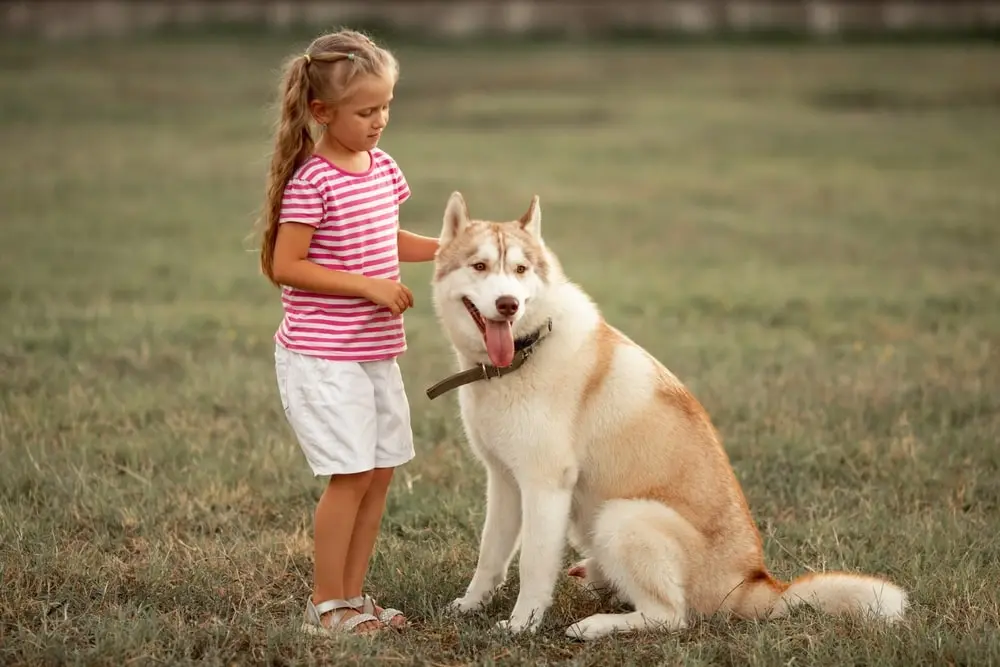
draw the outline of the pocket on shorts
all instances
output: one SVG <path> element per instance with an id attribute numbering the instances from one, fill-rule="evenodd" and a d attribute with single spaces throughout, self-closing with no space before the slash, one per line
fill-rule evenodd
<path id="1" fill-rule="evenodd" d="M 400 369 L 395 360 L 376 362 L 369 368 L 375 387 L 375 396 L 378 419 L 379 464 L 383 465 L 388 461 L 396 465 L 412 456 L 412 437 L 409 406 Z"/>
<path id="2" fill-rule="evenodd" d="M 279 396 L 286 416 L 289 414 L 289 405 L 287 388 L 290 362 L 290 352 L 281 346 L 276 344 L 275 347 L 275 373 Z"/>

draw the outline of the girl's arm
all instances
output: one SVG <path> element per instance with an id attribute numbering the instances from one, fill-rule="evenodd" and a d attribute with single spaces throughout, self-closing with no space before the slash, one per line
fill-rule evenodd
<path id="1" fill-rule="evenodd" d="M 406 286 L 394 280 L 371 278 L 358 274 L 330 269 L 310 261 L 308 255 L 311 239 L 315 229 L 307 224 L 287 222 L 279 227 L 273 258 L 273 271 L 276 282 L 305 291 L 341 296 L 360 297 L 386 307 L 396 316 L 413 305 L 413 295 Z"/>
<path id="2" fill-rule="evenodd" d="M 308 251 L 315 228 L 310 225 L 290 222 L 282 224 L 279 228 L 274 251 L 273 267 L 274 277 L 279 284 L 302 290 L 332 295 L 368 298 L 370 279 L 362 275 L 328 269 L 313 262 L 308 259 Z"/>
<path id="3" fill-rule="evenodd" d="M 435 238 L 418 235 L 401 229 L 398 233 L 398 242 L 399 260 L 402 262 L 421 262 L 432 261 L 439 246 L 439 240 Z"/>

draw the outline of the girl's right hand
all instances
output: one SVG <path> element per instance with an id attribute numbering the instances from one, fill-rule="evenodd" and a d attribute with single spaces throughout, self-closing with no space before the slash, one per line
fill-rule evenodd
<path id="1" fill-rule="evenodd" d="M 398 316 L 407 309 L 413 306 L 414 302 L 412 292 L 400 282 L 388 279 L 372 278 L 368 290 L 367 298 L 377 304 L 389 309 L 394 316 Z"/>

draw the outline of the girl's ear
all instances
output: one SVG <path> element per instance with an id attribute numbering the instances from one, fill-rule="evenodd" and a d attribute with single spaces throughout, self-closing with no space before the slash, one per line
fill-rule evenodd
<path id="1" fill-rule="evenodd" d="M 334 113 L 332 108 L 319 100 L 311 100 L 309 103 L 309 109 L 311 117 L 318 123 L 321 125 L 329 125 L 333 120 Z"/>

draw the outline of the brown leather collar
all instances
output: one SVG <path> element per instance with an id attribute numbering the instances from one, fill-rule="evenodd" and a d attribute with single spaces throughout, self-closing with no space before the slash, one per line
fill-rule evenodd
<path id="1" fill-rule="evenodd" d="M 430 400 L 461 386 L 482 380 L 489 380 L 502 377 L 512 373 L 519 369 L 533 353 L 537 346 L 552 329 L 552 322 L 550 318 L 545 325 L 530 335 L 515 341 L 515 353 L 512 363 L 506 367 L 498 367 L 493 365 L 480 363 L 470 369 L 459 372 L 446 378 L 427 389 L 426 393 Z"/>

